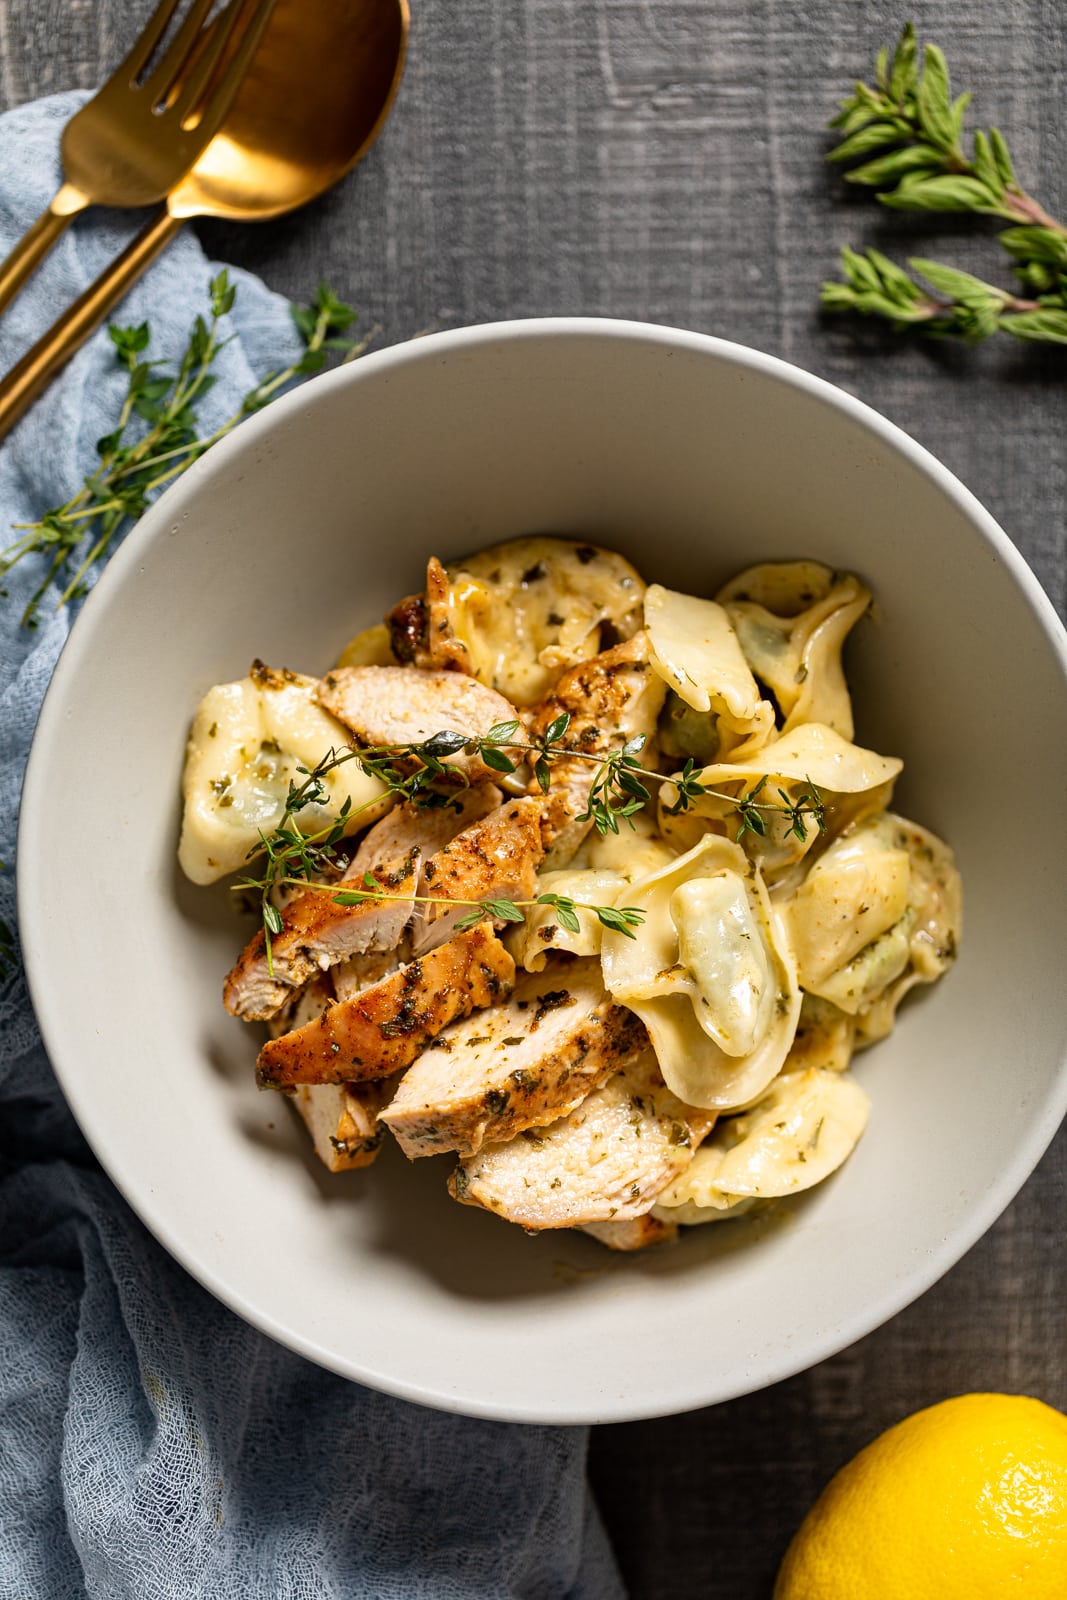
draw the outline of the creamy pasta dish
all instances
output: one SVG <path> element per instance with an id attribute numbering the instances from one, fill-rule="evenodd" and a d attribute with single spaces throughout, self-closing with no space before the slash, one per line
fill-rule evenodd
<path id="1" fill-rule="evenodd" d="M 372 1164 L 388 1134 L 411 1160 L 445 1155 L 449 1194 L 529 1230 L 580 1228 L 616 1250 L 636 1249 L 809 1189 L 839 1168 L 862 1137 L 870 1105 L 851 1058 L 887 1035 L 906 994 L 939 978 L 956 956 L 961 926 L 961 883 L 947 844 L 891 808 L 902 761 L 857 743 L 841 650 L 872 601 L 861 580 L 809 560 L 752 566 L 707 599 L 650 584 L 617 552 L 542 536 L 499 545 L 448 565 L 431 558 L 423 592 L 401 599 L 384 622 L 357 635 L 322 679 L 256 661 L 246 679 L 213 687 L 198 708 L 187 747 L 180 862 L 200 885 L 228 877 L 260 923 L 225 980 L 224 1003 L 232 1015 L 267 1026 L 255 1069 L 260 1087 L 285 1096 L 306 1124 L 317 1155 L 333 1173 Z"/>

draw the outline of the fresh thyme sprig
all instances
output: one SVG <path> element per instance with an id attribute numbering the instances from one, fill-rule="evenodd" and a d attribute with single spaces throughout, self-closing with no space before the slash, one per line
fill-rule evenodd
<path id="1" fill-rule="evenodd" d="M 644 922 L 646 914 L 641 908 L 591 905 L 560 894 L 547 892 L 534 899 L 516 900 L 501 897 L 475 900 L 427 895 L 400 895 L 388 893 L 375 875 L 369 872 L 364 874 L 362 889 L 345 889 L 332 891 L 331 900 L 336 904 L 348 906 L 369 902 L 395 901 L 470 908 L 469 914 L 454 925 L 458 932 L 475 925 L 485 915 L 506 923 L 523 923 L 524 909 L 542 905 L 554 908 L 560 925 L 569 931 L 579 933 L 581 926 L 577 911 L 585 910 L 594 914 L 602 926 L 634 938 L 633 928 Z"/>
<path id="2" fill-rule="evenodd" d="M 284 369 L 265 375 L 244 397 L 238 409 L 206 436 L 198 434 L 197 409 L 215 382 L 213 363 L 229 341 L 219 326 L 233 306 L 237 292 L 225 269 L 210 281 L 208 315 L 195 317 L 183 354 L 174 369 L 148 353 L 152 331 L 147 321 L 133 327 L 112 326 L 108 329 L 118 362 L 127 374 L 127 391 L 114 429 L 96 443 L 100 462 L 71 500 L 46 512 L 37 522 L 14 526 L 20 537 L 0 554 L 0 578 L 26 557 L 39 553 L 48 558 L 44 575 L 23 612 L 22 625 L 35 628 L 40 604 L 53 582 L 64 583 L 56 608 L 82 596 L 89 572 L 127 525 L 137 519 L 161 490 L 250 414 L 260 409 L 289 383 L 321 369 L 334 350 L 350 356 L 361 348 L 345 335 L 356 315 L 322 283 L 310 307 L 293 307 L 292 316 L 305 346 L 299 358 Z"/>
<path id="3" fill-rule="evenodd" d="M 1030 341 L 1067 343 L 1067 227 L 1052 217 L 1019 183 L 1006 140 L 998 128 L 975 131 L 972 155 L 964 150 L 963 121 L 970 94 L 953 99 L 946 59 L 937 45 L 925 45 L 921 67 L 914 25 L 907 23 L 892 57 L 884 47 L 877 56 L 874 84 L 859 83 L 831 123 L 843 137 L 827 159 L 850 167 L 844 179 L 877 190 L 879 202 L 894 209 L 968 213 L 997 217 L 1014 224 L 999 235 L 1026 296 L 1021 297 L 939 263 L 915 258 L 908 263 L 934 287 L 932 295 L 876 250 L 841 252 L 845 281 L 823 284 L 822 303 L 826 309 L 882 316 L 899 329 L 913 327 L 974 342 L 999 331 Z"/>
<path id="4" fill-rule="evenodd" d="M 300 783 L 291 778 L 279 825 L 249 852 L 248 861 L 263 859 L 261 876 L 245 875 L 232 889 L 258 895 L 268 968 L 273 977 L 272 936 L 280 934 L 285 924 L 273 897 L 278 889 L 299 886 L 329 889 L 348 864 L 338 848 L 356 814 L 347 797 L 333 822 L 304 833 L 296 821 L 304 809 L 327 802 L 326 775 L 352 759 L 383 783 L 389 793 L 427 809 L 459 804 L 458 791 L 470 781 L 446 759 L 461 752 L 479 756 L 486 767 L 505 776 L 517 772 L 520 764 L 507 751 L 529 761 L 542 793 L 550 790 L 553 763 L 564 758 L 597 763 L 586 809 L 576 820 L 591 820 L 600 834 L 619 833 L 620 820 L 629 824 L 652 796 L 647 783 L 673 785 L 676 794 L 667 809 L 672 816 L 689 810 L 701 796 L 721 800 L 739 820 L 738 841 L 747 833 L 765 838 L 768 828 L 764 813 L 781 815 L 788 825 L 786 832 L 805 842 L 809 823 L 821 833 L 826 827 L 823 797 L 811 779 L 795 799 L 779 787 L 778 799 L 762 798 L 768 781 L 765 776 L 741 796 L 703 785 L 692 757 L 680 772 L 664 774 L 641 766 L 638 758 L 647 740 L 639 734 L 608 754 L 577 751 L 565 742 L 571 718 L 563 711 L 535 742 L 515 738 L 521 726 L 517 720 L 499 723 L 477 738 L 444 729 L 422 742 L 384 746 L 331 748 L 314 768 L 297 767 Z M 565 896 L 547 894 L 534 901 L 486 900 L 449 902 L 472 906 L 472 917 L 459 926 L 478 920 L 486 911 L 503 921 L 523 920 L 519 905 L 554 904 L 562 927 L 579 932 L 578 909 L 589 909 L 603 925 L 624 932 L 641 919 L 629 915 L 635 908 L 585 907 Z M 421 897 L 385 895 L 373 880 L 362 889 L 337 891 L 337 904 L 355 904 L 369 899 Z M 360 810 L 379 804 L 377 797 Z"/>

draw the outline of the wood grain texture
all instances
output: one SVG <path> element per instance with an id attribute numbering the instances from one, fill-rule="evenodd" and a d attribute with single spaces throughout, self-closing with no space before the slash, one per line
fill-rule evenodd
<path id="1" fill-rule="evenodd" d="M 323 274 L 394 342 L 423 329 L 505 317 L 579 312 L 649 319 L 719 333 L 790 359 L 865 399 L 925 443 L 988 505 L 1028 560 L 1061 612 L 1067 608 L 1067 446 L 1064 426 L 1067 353 L 998 342 L 976 351 L 913 342 L 819 316 L 816 293 L 842 242 L 875 243 L 897 255 L 948 253 L 963 266 L 1007 280 L 984 226 L 952 218 L 912 219 L 882 212 L 837 181 L 823 163 L 827 114 L 903 20 L 897 5 L 831 0 L 415 0 L 409 67 L 392 120 L 369 158 L 342 188 L 297 216 L 255 229 L 211 223 L 200 231 L 212 254 L 258 271 L 272 286 L 303 297 Z M 986 1238 L 924 1299 L 842 1355 L 768 1391 L 682 1418 L 595 1430 L 591 1472 L 633 1594 L 646 1600 L 765 1600 L 791 1530 L 833 1470 L 882 1428 L 922 1404 L 965 1389 L 1027 1390 L 1067 1408 L 1067 1260 L 1060 1235 L 1067 1210 L 1067 1132 L 1062 1132 L 1022 1193 Z M 1066 210 L 1067 23 L 1059 0 L 927 0 L 922 32 L 944 45 L 959 86 L 975 90 L 978 116 L 1006 130 L 1023 180 L 1059 216 Z M 0 0 L 0 105 L 101 80 L 152 7 L 145 0 Z"/>

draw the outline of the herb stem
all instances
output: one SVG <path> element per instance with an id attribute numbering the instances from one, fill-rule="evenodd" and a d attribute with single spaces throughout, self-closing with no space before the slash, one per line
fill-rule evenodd
<path id="1" fill-rule="evenodd" d="M 355 342 L 342 336 L 355 315 L 322 283 L 310 307 L 293 307 L 292 315 L 304 346 L 301 356 L 285 369 L 267 374 L 245 395 L 240 407 L 206 437 L 198 436 L 196 409 L 215 380 L 214 362 L 230 340 L 221 336 L 221 322 L 233 306 L 236 290 L 224 269 L 210 282 L 208 315 L 196 317 L 175 371 L 161 372 L 162 363 L 145 355 L 151 335 L 147 322 L 131 328 L 109 327 L 118 360 L 128 374 L 128 385 L 113 431 L 98 443 L 100 463 L 64 505 L 48 510 L 39 521 L 12 529 L 22 535 L 0 553 L 0 577 L 24 558 L 37 554 L 49 556 L 46 572 L 23 612 L 22 625 L 36 627 L 39 604 L 53 584 L 71 572 L 56 605 L 60 608 L 81 595 L 90 572 L 125 526 L 139 517 L 158 492 L 250 414 L 270 401 L 285 385 L 324 366 L 329 351 L 351 352 Z M 141 436 L 128 442 L 127 430 L 138 420 L 147 425 Z"/>

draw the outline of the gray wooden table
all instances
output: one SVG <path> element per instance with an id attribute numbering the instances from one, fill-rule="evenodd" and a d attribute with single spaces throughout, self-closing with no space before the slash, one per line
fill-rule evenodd
<path id="1" fill-rule="evenodd" d="M 254 230 L 212 223 L 200 231 L 211 254 L 258 271 L 273 287 L 303 298 L 323 275 L 394 343 L 426 328 L 558 312 L 642 318 L 717 333 L 787 358 L 858 395 L 918 437 L 980 497 L 1018 544 L 1063 615 L 1067 602 L 1067 447 L 1064 436 L 1067 353 L 997 342 L 976 351 L 908 342 L 819 317 L 816 293 L 840 243 L 866 241 L 903 254 L 944 252 L 964 266 L 1006 279 L 984 229 L 955 219 L 900 219 L 848 194 L 822 163 L 827 113 L 907 14 L 880 0 L 537 0 L 415 0 L 410 64 L 391 123 L 365 164 L 339 191 L 295 217 Z M 595 1431 L 590 1469 L 633 1596 L 764 1600 L 789 1534 L 828 1475 L 880 1429 L 920 1405 L 965 1389 L 1025 1390 L 1067 1408 L 1067 1266 L 1060 1239 L 1067 1208 L 1067 1131 L 1062 1133 L 1010 1210 L 963 1262 L 911 1309 L 837 1358 L 760 1394 L 680 1418 Z M 1067 26 L 1059 0 L 926 0 L 922 28 L 945 47 L 960 86 L 976 90 L 977 114 L 1007 131 L 1023 181 L 1059 216 L 1067 209 L 1064 168 Z M 0 0 L 0 108 L 65 87 L 96 85 L 149 12 L 151 0 Z"/>

